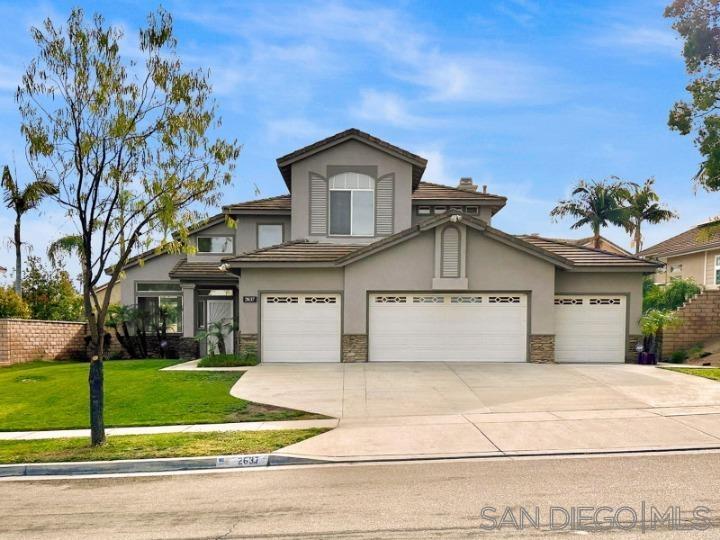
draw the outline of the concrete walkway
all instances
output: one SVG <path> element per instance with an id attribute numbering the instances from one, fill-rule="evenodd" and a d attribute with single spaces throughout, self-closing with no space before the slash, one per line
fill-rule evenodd
<path id="1" fill-rule="evenodd" d="M 304 429 L 313 428 L 335 428 L 339 421 L 335 419 L 317 419 L 313 420 L 299 420 L 231 423 L 178 425 L 160 426 L 134 427 L 106 428 L 107 436 L 130 435 L 140 435 L 170 433 L 225 432 L 238 431 L 258 431 Z M 90 437 L 90 429 L 73 429 L 67 430 L 0 432 L 0 440 L 30 440 L 60 438 L 69 438 Z"/>
<path id="2" fill-rule="evenodd" d="M 504 455 L 647 450 L 720 447 L 720 383 L 648 366 L 622 365 L 563 365 L 446 363 L 374 363 L 365 364 L 273 364 L 256 366 L 241 378 L 230 394 L 258 402 L 310 411 L 340 418 L 338 429 L 277 451 L 285 455 L 334 460 L 477 455 Z"/>

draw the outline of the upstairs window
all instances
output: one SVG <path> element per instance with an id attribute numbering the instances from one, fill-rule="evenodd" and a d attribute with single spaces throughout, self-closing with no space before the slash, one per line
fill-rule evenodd
<path id="1" fill-rule="evenodd" d="M 354 236 L 374 236 L 375 228 L 374 216 L 375 212 L 375 180 L 370 176 L 358 173 L 343 173 L 329 178 L 329 208 L 330 212 L 329 221 L 331 235 Z"/>
<path id="2" fill-rule="evenodd" d="M 278 245 L 283 243 L 283 225 L 279 224 L 258 224 L 257 235 L 257 246 L 259 250 L 266 247 Z"/>
<path id="3" fill-rule="evenodd" d="M 715 257 L 715 283 L 716 285 L 720 285 L 720 255 L 716 256 Z"/>
<path id="4" fill-rule="evenodd" d="M 233 236 L 198 236 L 197 241 L 197 252 L 204 254 L 229 254 L 233 253 Z"/>

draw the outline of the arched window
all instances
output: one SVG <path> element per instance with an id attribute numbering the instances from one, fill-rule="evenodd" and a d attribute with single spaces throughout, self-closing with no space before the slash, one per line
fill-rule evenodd
<path id="1" fill-rule="evenodd" d="M 442 230 L 441 241 L 441 277 L 448 278 L 460 278 L 460 232 L 456 226 L 447 226 Z"/>
<path id="2" fill-rule="evenodd" d="M 367 175 L 359 173 L 348 172 L 335 175 L 329 179 L 329 206 L 330 214 L 329 219 L 331 235 L 365 236 L 375 236 L 375 179 Z"/>

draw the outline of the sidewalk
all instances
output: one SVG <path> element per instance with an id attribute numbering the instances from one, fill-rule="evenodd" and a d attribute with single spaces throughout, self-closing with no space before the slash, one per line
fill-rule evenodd
<path id="1" fill-rule="evenodd" d="M 261 431 L 318 428 L 335 428 L 338 424 L 338 419 L 317 419 L 315 420 L 299 420 L 206 424 L 156 426 L 107 428 L 105 433 L 109 436 L 128 435 L 141 435 L 171 433 L 178 433 L 248 431 Z M 33 440 L 42 439 L 90 437 L 90 429 L 72 429 L 70 430 L 29 431 L 0 432 L 0 440 Z"/>

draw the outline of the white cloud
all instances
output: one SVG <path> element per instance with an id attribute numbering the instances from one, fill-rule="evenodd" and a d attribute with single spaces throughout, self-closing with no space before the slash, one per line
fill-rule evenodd
<path id="1" fill-rule="evenodd" d="M 378 121 L 392 125 L 405 128 L 416 127 L 429 124 L 430 120 L 412 114 L 408 109 L 408 102 L 403 98 L 396 94 L 388 92 L 381 92 L 374 90 L 363 90 L 361 93 L 361 98 L 359 106 L 351 105 L 351 113 L 358 118 L 365 120 Z"/>
<path id="2" fill-rule="evenodd" d="M 625 24 L 617 24 L 607 28 L 590 39 L 591 43 L 597 46 L 609 48 L 615 48 L 625 50 L 630 49 L 647 54 L 660 54 L 678 56 L 682 49 L 682 43 L 671 29 Z"/>

